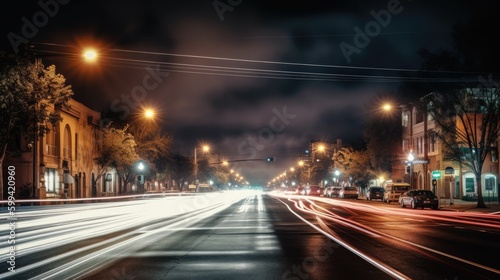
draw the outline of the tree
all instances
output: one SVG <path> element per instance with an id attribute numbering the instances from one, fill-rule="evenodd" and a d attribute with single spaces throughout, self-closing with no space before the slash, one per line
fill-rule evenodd
<path id="1" fill-rule="evenodd" d="M 370 112 L 369 117 L 365 122 L 363 133 L 364 139 L 366 143 L 366 151 L 368 154 L 371 166 L 379 173 L 391 173 L 393 164 L 401 148 L 401 144 L 402 140 L 401 111 L 397 104 L 395 96 L 386 94 L 377 94 L 372 100 L 365 105 L 366 111 Z M 381 109 L 385 104 L 389 104 L 393 107 L 388 110 Z"/>
<path id="2" fill-rule="evenodd" d="M 208 182 L 215 179 L 216 175 L 216 168 L 214 165 L 210 164 L 209 160 L 205 158 L 198 160 L 198 172 L 197 176 L 199 181 L 202 182 Z"/>
<path id="3" fill-rule="evenodd" d="M 59 113 L 59 109 L 67 106 L 69 100 L 73 94 L 71 86 L 67 85 L 64 76 L 56 73 L 56 69 L 53 65 L 46 68 L 40 63 L 31 63 L 28 58 L 19 56 L 7 55 L 0 60 L 0 121 L 2 125 L 0 128 L 0 178 L 3 178 L 3 161 L 8 153 L 14 154 L 19 149 L 18 144 L 14 136 L 18 135 L 22 132 L 34 143 L 36 143 L 36 139 L 49 131 L 50 127 L 61 121 Z M 3 198 L 3 179 L 0 182 L 0 197 Z"/>
<path id="4" fill-rule="evenodd" d="M 158 172 L 162 171 L 155 164 L 158 157 L 168 156 L 170 152 L 170 147 L 172 143 L 172 137 L 166 133 L 163 133 L 158 125 L 152 120 L 138 120 L 131 122 L 129 133 L 134 137 L 136 145 L 136 150 L 139 157 L 143 160 L 147 161 L 149 165 L 154 171 Z"/>
<path id="5" fill-rule="evenodd" d="M 97 175 L 92 183 L 94 187 L 97 182 L 105 173 L 114 168 L 115 168 L 124 183 L 124 188 L 128 183 L 132 175 L 132 167 L 139 159 L 135 149 L 136 145 L 133 136 L 127 132 L 128 125 L 122 129 L 111 127 L 111 123 L 98 132 L 95 148 L 97 157 L 94 159 L 98 167 Z M 120 186 L 120 193 L 123 189 L 123 186 Z"/>
<path id="6" fill-rule="evenodd" d="M 188 182 L 193 173 L 193 161 L 189 158 L 178 153 L 174 153 L 168 162 L 168 167 L 167 172 L 169 172 L 172 179 L 177 183 L 179 187 L 179 191 L 183 191 L 185 183 Z"/>
<path id="7" fill-rule="evenodd" d="M 353 182 L 363 188 L 367 187 L 369 180 L 374 179 L 374 174 L 373 169 L 370 164 L 369 156 L 366 150 L 354 150 L 349 147 L 345 147 L 340 150 L 334 154 L 334 158 L 335 164 L 341 173 L 351 178 Z"/>
<path id="8" fill-rule="evenodd" d="M 477 208 L 486 208 L 482 195 L 481 176 L 486 158 L 492 153 L 493 149 L 497 149 L 500 125 L 500 92 L 498 84 L 494 84 L 491 80 L 487 81 L 483 78 L 479 78 L 482 82 L 480 87 L 464 89 L 441 93 L 436 93 L 430 94 L 422 99 L 422 104 L 434 120 L 438 127 L 437 135 L 443 144 L 445 158 L 459 162 L 463 165 L 469 167 L 474 174 L 478 198 Z"/>

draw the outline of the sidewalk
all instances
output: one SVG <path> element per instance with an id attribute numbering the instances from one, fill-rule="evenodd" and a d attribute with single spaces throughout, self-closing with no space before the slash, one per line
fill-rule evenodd
<path id="1" fill-rule="evenodd" d="M 439 202 L 439 209 L 442 210 L 465 212 L 473 212 L 490 213 L 494 213 L 498 212 L 500 215 L 500 205 L 498 201 L 485 201 L 486 208 L 477 208 L 477 201 L 466 201 L 458 199 L 453 199 L 453 205 L 450 205 L 450 199 L 441 198 Z"/>

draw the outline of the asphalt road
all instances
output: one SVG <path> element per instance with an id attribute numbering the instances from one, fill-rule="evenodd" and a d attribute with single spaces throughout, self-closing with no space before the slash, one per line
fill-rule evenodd
<path id="1" fill-rule="evenodd" d="M 491 214 L 407 209 L 374 201 L 349 200 L 296 196 L 270 195 L 259 193 L 221 193 L 187 198 L 171 197 L 109 203 L 27 207 L 17 212 L 15 234 L 16 272 L 8 271 L 7 258 L 2 258 L 0 279 L 258 279 L 500 279 L 500 264 L 496 256 L 500 248 L 500 216 Z M 4 226 L 0 231 L 3 237 L 10 233 Z M 1 247 L 8 248 L 8 244 L 2 240 Z"/>

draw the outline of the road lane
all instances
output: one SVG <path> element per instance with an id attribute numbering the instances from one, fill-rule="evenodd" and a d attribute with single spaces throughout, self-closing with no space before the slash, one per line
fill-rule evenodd
<path id="1" fill-rule="evenodd" d="M 118 275 L 124 279 L 281 279 L 329 279 L 334 278 L 365 279 L 369 277 L 376 279 L 390 279 L 387 275 L 325 237 L 293 215 L 282 203 L 271 197 L 263 195 L 254 195 L 188 228 L 171 228 L 175 233 L 143 248 L 130 256 L 125 256 L 109 267 L 85 278 L 88 279 L 112 279 Z"/>
<path id="2" fill-rule="evenodd" d="M 0 278 L 19 279 L 332 279 L 387 279 L 393 277 L 404 279 L 494 279 L 499 277 L 497 258 L 487 257 L 489 253 L 499 249 L 500 221 L 498 216 L 426 210 L 401 209 L 396 206 L 372 202 L 293 196 L 270 196 L 259 193 L 228 192 L 208 194 L 204 196 L 152 199 L 96 204 L 66 205 L 22 208 L 18 213 L 16 273 L 0 272 Z M 9 234 L 4 230 L 0 230 L 1 235 Z"/>
<path id="3" fill-rule="evenodd" d="M 293 206 L 306 219 L 319 225 L 323 223 L 326 231 L 371 257 L 388 266 L 409 276 L 413 279 L 453 279 L 457 277 L 461 279 L 494 279 L 500 276 L 499 264 L 496 258 L 488 257 L 499 248 L 498 238 L 500 221 L 498 216 L 469 214 L 463 213 L 459 215 L 452 212 L 424 210 L 403 209 L 379 205 L 375 207 L 369 202 L 295 196 L 282 196 L 289 206 Z M 459 225 L 460 229 L 467 232 L 456 232 Z"/>

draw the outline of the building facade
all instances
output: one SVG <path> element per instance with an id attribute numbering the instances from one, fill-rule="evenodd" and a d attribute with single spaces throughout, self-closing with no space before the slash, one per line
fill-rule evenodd
<path id="1" fill-rule="evenodd" d="M 474 173 L 467 167 L 458 162 L 448 160 L 444 157 L 443 144 L 437 136 L 439 128 L 430 114 L 421 110 L 415 106 L 410 104 L 402 107 L 402 123 L 403 129 L 402 142 L 402 152 L 399 157 L 399 161 L 395 165 L 405 166 L 406 168 L 396 168 L 393 176 L 403 181 L 410 182 L 414 189 L 425 189 L 434 191 L 440 198 L 452 198 L 459 199 L 477 196 L 477 185 Z M 481 184 L 483 197 L 486 202 L 490 199 L 498 199 L 499 184 L 498 139 L 484 163 L 481 178 Z M 411 152 L 414 156 L 413 162 L 408 161 L 408 156 Z M 459 119 L 455 116 L 456 127 L 460 127 Z"/>
<path id="2" fill-rule="evenodd" d="M 14 166 L 16 170 L 16 183 L 18 187 L 24 189 L 25 198 L 84 198 L 116 195 L 118 178 L 115 171 L 106 173 L 98 178 L 98 174 L 102 173 L 95 164 L 96 151 L 95 147 L 101 114 L 72 99 L 68 102 L 69 108 L 61 108 L 60 113 L 62 121 L 53 126 L 49 125 L 50 131 L 42 137 L 38 137 L 34 142 L 28 142 L 25 137 L 19 137 L 21 153 L 19 157 L 6 157 L 4 169 L 8 166 Z"/>

